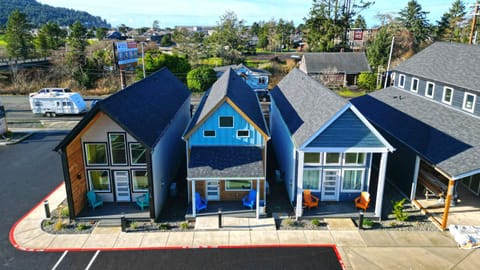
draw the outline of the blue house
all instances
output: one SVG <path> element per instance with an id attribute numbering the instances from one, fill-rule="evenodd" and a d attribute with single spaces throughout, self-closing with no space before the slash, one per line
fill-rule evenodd
<path id="1" fill-rule="evenodd" d="M 233 65 L 213 68 L 217 73 L 217 77 L 219 77 L 228 70 L 233 69 L 235 73 L 243 78 L 249 87 L 255 91 L 264 91 L 268 90 L 269 78 L 271 75 L 271 73 L 265 70 L 253 68 L 248 67 L 242 64 L 237 65 Z"/>
<path id="2" fill-rule="evenodd" d="M 260 204 L 264 210 L 266 195 L 265 183 L 266 175 L 266 144 L 270 137 L 259 103 L 254 93 L 240 76 L 236 74 L 233 70 L 229 69 L 213 84 L 210 90 L 206 92 L 184 134 L 183 138 L 186 142 L 187 150 L 187 177 L 189 197 L 189 201 L 195 202 L 195 196 L 197 192 L 209 202 L 236 201 L 241 208 L 243 198 L 252 190 L 256 191 L 255 209 L 257 218 L 261 213 Z M 195 217 L 197 212 L 195 203 L 191 203 L 191 215 Z"/>
<path id="3" fill-rule="evenodd" d="M 374 204 L 374 213 L 369 210 L 365 214 L 376 217 L 381 217 L 383 193 L 385 178 L 385 171 L 388 153 L 394 151 L 393 147 L 389 144 L 353 105 L 298 69 L 293 69 L 271 92 L 271 103 L 270 126 L 273 147 L 275 151 L 281 174 L 291 203 L 296 206 L 296 217 L 303 216 L 302 201 L 303 190 L 309 190 L 323 202 L 336 202 L 349 201 L 350 213 L 355 212 L 353 201 L 363 191 L 369 192 L 372 196 Z M 322 208 L 319 206 L 317 215 L 322 215 Z M 339 213 L 326 213 L 334 215 Z"/>
<path id="4" fill-rule="evenodd" d="M 158 219 L 168 193 L 169 184 L 176 176 L 178 168 L 184 160 L 183 150 L 185 146 L 181 136 L 190 119 L 190 92 L 168 69 L 163 69 L 98 102 L 60 143 L 55 149 L 62 157 L 64 179 L 70 216 L 74 220 L 87 206 L 86 192 L 93 191 L 99 199 L 113 204 L 113 208 L 118 205 L 118 215 L 122 212 L 124 203 L 135 202 L 137 197 L 148 194 L 149 209 L 148 218 Z"/>

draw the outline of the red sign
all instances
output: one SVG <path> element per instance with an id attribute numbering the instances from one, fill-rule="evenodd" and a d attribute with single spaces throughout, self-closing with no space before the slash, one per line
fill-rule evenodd
<path id="1" fill-rule="evenodd" d="M 354 40 L 363 40 L 363 31 L 361 30 L 355 30 L 354 33 Z"/>

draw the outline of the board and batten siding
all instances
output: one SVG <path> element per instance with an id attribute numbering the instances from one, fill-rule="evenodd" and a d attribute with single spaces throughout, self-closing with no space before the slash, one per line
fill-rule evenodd
<path id="1" fill-rule="evenodd" d="M 257 146 L 264 146 L 264 138 L 249 122 L 227 103 L 224 103 L 214 112 L 210 115 L 208 119 L 204 122 L 194 131 L 189 140 L 189 146 L 250 146 L 254 145 Z M 233 127 L 231 128 L 219 127 L 219 116 L 233 116 Z M 249 130 L 249 137 L 237 137 L 237 130 Z M 215 137 L 204 137 L 204 130 L 211 130 L 215 131 Z"/>

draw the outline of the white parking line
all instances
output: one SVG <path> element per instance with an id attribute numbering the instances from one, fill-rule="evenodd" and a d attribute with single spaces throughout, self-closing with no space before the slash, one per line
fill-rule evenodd
<path id="1" fill-rule="evenodd" d="M 100 250 L 97 250 L 95 254 L 94 255 L 85 269 L 85 270 L 89 270 L 96 258 L 100 252 Z"/>
<path id="2" fill-rule="evenodd" d="M 52 270 L 55 270 L 59 265 L 68 252 L 68 250 L 66 250 L 59 259 L 56 263 L 52 268 Z"/>

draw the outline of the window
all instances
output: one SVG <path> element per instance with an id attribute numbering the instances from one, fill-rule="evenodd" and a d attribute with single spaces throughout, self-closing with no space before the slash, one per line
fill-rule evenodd
<path id="1" fill-rule="evenodd" d="M 261 84 L 265 84 L 266 82 L 266 78 L 264 77 L 259 77 L 258 79 L 258 83 Z"/>
<path id="2" fill-rule="evenodd" d="M 428 98 L 433 98 L 434 94 L 434 92 L 435 84 L 431 82 L 427 82 L 426 87 L 425 96 L 430 97 Z"/>
<path id="3" fill-rule="evenodd" d="M 418 91 L 418 84 L 419 80 L 416 78 L 412 78 L 411 87 L 411 91 L 415 92 L 416 94 Z"/>
<path id="4" fill-rule="evenodd" d="M 405 75 L 400 74 L 399 77 L 399 82 L 398 86 L 402 88 L 404 88 L 405 84 Z"/>
<path id="5" fill-rule="evenodd" d="M 91 190 L 95 191 L 96 192 L 111 192 L 110 186 L 110 182 L 109 171 L 107 170 L 88 170 L 88 177 L 90 185 Z"/>
<path id="6" fill-rule="evenodd" d="M 320 153 L 304 153 L 304 163 L 307 164 L 320 164 Z"/>
<path id="7" fill-rule="evenodd" d="M 148 175 L 146 170 L 132 170 L 133 190 L 134 191 L 136 192 L 141 191 L 147 191 L 148 187 Z"/>
<path id="8" fill-rule="evenodd" d="M 108 165 L 107 161 L 106 144 L 102 143 L 87 143 L 85 144 L 86 154 L 86 161 L 87 165 Z"/>
<path id="9" fill-rule="evenodd" d="M 464 96 L 463 105 L 463 109 L 470 112 L 473 112 L 474 110 L 475 103 L 476 99 L 476 95 L 469 93 L 465 93 Z"/>
<path id="10" fill-rule="evenodd" d="M 249 130 L 238 130 L 237 133 L 237 137 L 249 137 Z"/>
<path id="11" fill-rule="evenodd" d="M 250 190 L 251 188 L 251 181 L 249 180 L 227 180 L 226 183 L 226 190 L 232 191 L 235 190 Z"/>
<path id="12" fill-rule="evenodd" d="M 219 119 L 219 127 L 229 128 L 233 127 L 233 116 L 220 116 Z"/>
<path id="13" fill-rule="evenodd" d="M 444 87 L 443 95 L 442 99 L 442 103 L 443 102 L 450 105 L 452 104 L 453 93 L 453 89 L 448 87 Z"/>
<path id="14" fill-rule="evenodd" d="M 326 153 L 325 162 L 326 165 L 335 165 L 340 164 L 340 153 Z"/>
<path id="15" fill-rule="evenodd" d="M 112 164 L 118 164 L 125 165 L 127 164 L 126 147 L 125 138 L 125 134 L 120 134 L 116 133 L 118 134 L 109 134 L 110 148 L 111 154 Z"/>
<path id="16" fill-rule="evenodd" d="M 303 189 L 318 190 L 320 189 L 319 185 L 320 175 L 320 170 L 304 170 L 303 173 Z"/>
<path id="17" fill-rule="evenodd" d="M 345 169 L 343 172 L 342 191 L 361 191 L 362 187 L 362 183 L 364 170 L 353 170 Z"/>
<path id="18" fill-rule="evenodd" d="M 345 158 L 344 162 L 347 166 L 347 164 L 352 165 L 363 165 L 365 162 L 365 153 L 345 153 Z"/>
<path id="19" fill-rule="evenodd" d="M 130 152 L 131 164 L 134 165 L 145 165 L 146 163 L 146 149 L 139 143 L 131 143 L 130 146 Z"/>
<path id="20" fill-rule="evenodd" d="M 215 137 L 216 135 L 216 134 L 215 130 L 204 130 L 204 132 L 203 136 L 206 137 Z"/>

